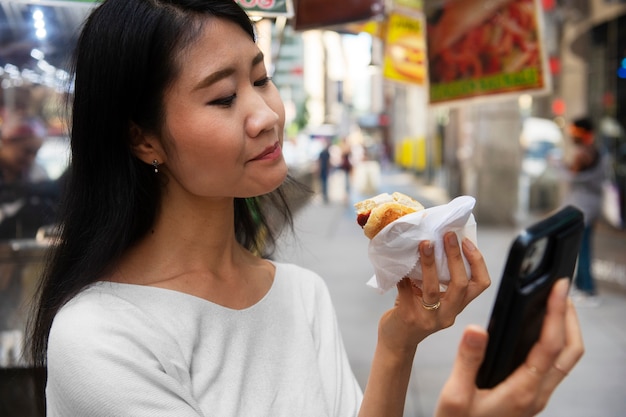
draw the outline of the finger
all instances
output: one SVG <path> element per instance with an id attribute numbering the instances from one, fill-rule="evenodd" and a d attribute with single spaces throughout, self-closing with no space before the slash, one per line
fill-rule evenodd
<path id="1" fill-rule="evenodd" d="M 458 239 L 456 233 L 452 232 L 447 232 L 444 237 L 444 246 L 446 254 L 448 267 L 450 274 L 450 283 L 446 292 L 446 300 L 455 305 L 462 305 L 464 308 L 463 302 L 469 282 Z"/>
<path id="2" fill-rule="evenodd" d="M 565 314 L 563 326 L 564 330 L 564 347 L 552 363 L 541 383 L 539 392 L 535 401 L 535 410 L 542 410 L 547 404 L 552 394 L 556 388 L 569 373 L 581 357 L 584 351 L 582 336 L 576 313 L 571 301 L 568 297 L 565 301 Z M 556 285 L 562 285 L 566 288 L 568 280 L 562 280 L 555 285 L 553 292 L 558 292 L 563 290 Z"/>
<path id="3" fill-rule="evenodd" d="M 563 350 L 559 355 L 552 368 L 559 376 L 564 377 L 573 369 L 583 355 L 585 350 L 580 324 L 572 301 L 568 297 L 567 301 L 565 317 L 565 346 Z"/>
<path id="4" fill-rule="evenodd" d="M 539 340 L 532 348 L 523 364 L 515 370 L 512 375 L 494 389 L 502 395 L 512 396 L 511 401 L 517 409 L 529 410 L 530 415 L 535 415 L 543 409 L 558 383 L 556 380 L 551 381 L 556 370 L 554 366 L 558 357 L 564 351 L 565 340 L 567 292 L 569 287 L 567 279 L 561 279 L 554 284 L 548 299 L 547 308 Z"/>
<path id="5" fill-rule="evenodd" d="M 567 297 L 570 282 L 566 279 L 560 279 L 554 284 L 549 296 L 547 306 L 546 312 L 539 340 L 530 351 L 526 362 L 532 368 L 536 369 L 541 375 L 549 371 L 558 356 L 565 346 L 566 325 Z"/>
<path id="6" fill-rule="evenodd" d="M 525 363 L 516 370 L 512 375 L 510 379 L 512 384 L 518 384 L 537 393 L 547 374 L 551 369 L 557 358 L 565 346 L 565 317 L 567 301 L 568 283 L 568 279 L 561 279 L 554 284 L 548 299 L 547 308 L 539 340 L 532 348 L 527 357 Z"/>
<path id="7" fill-rule="evenodd" d="M 566 323 L 566 350 L 565 355 L 562 355 L 563 362 L 559 361 L 567 370 L 567 372 L 571 371 L 584 354 L 585 350 L 584 341 L 580 324 L 574 305 L 571 299 L 567 298 Z"/>
<path id="8" fill-rule="evenodd" d="M 401 279 L 396 286 L 398 291 L 396 299 L 396 306 L 403 309 L 409 306 L 414 304 L 415 300 L 414 301 L 415 295 L 412 284 L 409 278 L 405 277 L 406 278 Z"/>
<path id="9" fill-rule="evenodd" d="M 433 247 L 431 241 L 425 241 L 420 243 L 419 247 L 420 255 L 420 261 L 422 269 L 422 298 L 425 304 L 430 305 L 437 303 L 440 298 L 439 283 L 439 279 L 436 267 Z"/>
<path id="10" fill-rule="evenodd" d="M 476 247 L 474 243 L 469 238 L 463 238 L 462 245 L 463 253 L 470 266 L 471 273 L 467 296 L 467 300 L 468 302 L 475 298 L 491 285 L 490 275 L 486 263 L 482 254 Z"/>
<path id="11" fill-rule="evenodd" d="M 559 355 L 549 372 L 548 378 L 544 386 L 547 397 L 564 378 L 568 375 L 584 354 L 584 344 L 581 330 L 577 315 L 571 299 L 567 299 L 567 303 L 565 319 L 565 346 L 563 350 Z"/>
<path id="12" fill-rule="evenodd" d="M 468 326 L 464 331 L 451 374 L 445 384 L 440 397 L 438 411 L 445 415 L 453 415 L 458 416 L 463 415 L 467 412 L 476 392 L 475 380 L 480 366 L 483 360 L 488 338 L 487 332 L 478 326 Z"/>

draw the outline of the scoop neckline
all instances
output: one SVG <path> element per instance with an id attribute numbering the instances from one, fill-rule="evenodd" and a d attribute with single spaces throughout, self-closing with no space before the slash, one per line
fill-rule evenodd
<path id="1" fill-rule="evenodd" d="M 270 286 L 267 291 L 258 301 L 251 305 L 241 309 L 231 308 L 195 295 L 178 290 L 160 287 L 149 285 L 137 284 L 103 280 L 95 282 L 86 289 L 88 289 L 96 286 L 101 287 L 109 286 L 110 287 L 126 287 L 138 289 L 145 289 L 152 291 L 160 292 L 164 294 L 170 294 L 184 298 L 190 298 L 201 304 L 206 304 L 215 308 L 230 312 L 243 312 L 251 310 L 260 305 L 264 304 L 265 300 L 269 298 L 275 288 L 279 274 L 280 264 L 267 260 L 269 262 L 275 267 L 274 275 Z"/>

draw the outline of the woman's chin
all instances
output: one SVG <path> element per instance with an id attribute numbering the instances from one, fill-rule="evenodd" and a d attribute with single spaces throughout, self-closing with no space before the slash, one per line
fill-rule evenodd
<path id="1" fill-rule="evenodd" d="M 261 177 L 254 178 L 255 183 L 254 190 L 249 197 L 264 195 L 276 190 L 278 188 L 284 183 L 287 177 L 288 172 L 288 168 L 286 164 L 283 164 L 283 167 L 277 167 L 269 172 L 267 172 Z"/>

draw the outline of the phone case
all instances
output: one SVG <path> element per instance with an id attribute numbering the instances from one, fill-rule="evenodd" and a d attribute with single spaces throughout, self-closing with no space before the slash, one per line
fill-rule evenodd
<path id="1" fill-rule="evenodd" d="M 490 388 L 498 384 L 523 363 L 532 345 L 538 340 L 546 309 L 547 299 L 555 280 L 565 277 L 571 278 L 574 271 L 584 228 L 583 213 L 573 206 L 568 206 L 520 232 L 512 243 L 488 324 L 489 341 L 485 357 L 476 381 L 479 388 Z"/>

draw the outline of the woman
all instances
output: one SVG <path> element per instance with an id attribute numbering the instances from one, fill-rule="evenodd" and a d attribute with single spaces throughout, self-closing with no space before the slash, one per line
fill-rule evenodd
<path id="1" fill-rule="evenodd" d="M 440 296 L 431 245 L 422 243 L 423 292 L 415 290 L 405 279 L 398 287 L 397 303 L 380 320 L 378 341 L 368 385 L 363 394 L 350 369 L 326 286 L 320 276 L 296 266 L 269 261 L 255 254 L 271 247 L 275 234 L 266 221 L 267 210 L 278 211 L 289 224 L 291 218 L 283 197 L 287 168 L 281 154 L 284 111 L 278 92 L 268 76 L 247 15 L 231 0 L 105 0 L 87 20 L 77 46 L 72 124 L 72 167 L 58 245 L 45 272 L 32 340 L 34 362 L 48 367 L 47 404 L 49 416 L 201 416 L 208 415 L 231 416 L 401 416 L 414 354 L 419 342 L 433 332 L 451 325 L 458 313 L 490 284 L 483 257 L 467 240 L 460 244 L 452 232 L 445 239 L 452 279 L 448 291 Z M 576 336 L 576 323 L 565 326 L 565 297 L 556 290 L 547 330 L 562 337 L 545 341 L 535 354 L 541 373 L 520 372 L 520 379 L 535 381 L 524 388 L 535 393 L 537 380 L 543 381 L 556 357 L 581 350 L 577 343 L 565 342 L 565 333 Z M 486 339 L 484 332 L 469 328 L 460 349 L 458 364 L 470 363 L 454 373 L 452 391 L 462 384 L 472 387 L 471 366 Z M 459 400 L 443 397 L 440 415 L 445 417 Z M 560 377 L 541 388 L 546 402 Z M 461 250 L 471 266 L 471 278 L 466 277 Z M 465 396 L 468 411 L 475 397 Z M 540 405 L 533 399 L 526 407 Z"/>

